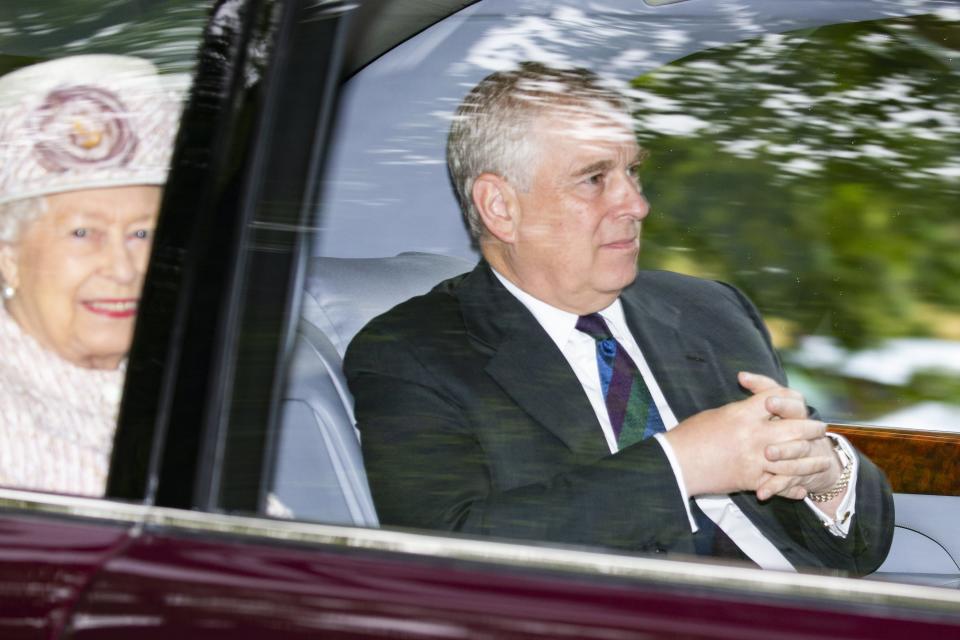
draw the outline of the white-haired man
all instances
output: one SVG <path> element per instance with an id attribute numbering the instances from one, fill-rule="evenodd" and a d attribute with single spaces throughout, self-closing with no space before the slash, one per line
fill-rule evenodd
<path id="1" fill-rule="evenodd" d="M 692 553 L 746 559 L 766 568 L 827 567 L 863 574 L 874 570 L 885 558 L 892 536 L 892 498 L 882 472 L 843 440 L 826 434 L 824 424 L 809 417 L 803 397 L 789 387 L 766 330 L 753 305 L 731 286 L 664 272 L 637 272 L 641 225 L 650 210 L 635 174 L 642 159 L 624 99 L 587 70 L 560 70 L 529 62 L 514 71 L 491 74 L 469 93 L 458 110 L 448 141 L 448 165 L 466 218 L 484 257 L 474 270 L 398 306 L 370 323 L 351 344 L 345 361 L 372 491 L 382 523 L 653 552 Z"/>

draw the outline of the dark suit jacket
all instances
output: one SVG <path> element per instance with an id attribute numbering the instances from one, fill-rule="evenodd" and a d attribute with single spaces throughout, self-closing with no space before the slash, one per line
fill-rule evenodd
<path id="1" fill-rule="evenodd" d="M 355 401 L 365 463 L 378 515 L 383 524 L 652 552 L 694 553 L 691 531 L 679 489 L 661 446 L 651 438 L 611 455 L 588 399 L 561 352 L 525 307 L 504 288 L 484 261 L 471 272 L 443 282 L 427 294 L 409 300 L 370 322 L 352 342 L 345 357 L 345 370 Z M 735 378 L 739 369 L 762 373 L 785 383 L 785 375 L 757 311 L 741 293 L 726 285 L 666 272 L 642 272 L 621 296 L 627 322 L 678 420 L 747 396 Z M 892 539 L 893 507 L 890 490 L 881 472 L 861 455 L 856 514 L 848 538 L 831 536 L 803 502 L 776 498 L 761 504 L 751 492 L 733 495 L 734 501 L 795 566 L 829 567 L 861 574 L 874 570 L 884 559 Z"/>

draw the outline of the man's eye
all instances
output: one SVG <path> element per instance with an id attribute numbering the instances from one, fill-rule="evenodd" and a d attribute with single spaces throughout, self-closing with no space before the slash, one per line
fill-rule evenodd
<path id="1" fill-rule="evenodd" d="M 603 184 L 604 179 L 604 175 L 601 173 L 600 173 L 589 176 L 586 181 L 588 184 L 595 185 L 599 185 Z"/>
<path id="2" fill-rule="evenodd" d="M 88 230 L 85 228 L 77 228 L 72 231 L 71 234 L 73 237 L 80 238 L 85 238 L 88 234 Z"/>
<path id="3" fill-rule="evenodd" d="M 133 236 L 139 239 L 146 239 L 150 237 L 150 233 L 149 230 L 144 229 L 141 229 L 134 231 Z"/>

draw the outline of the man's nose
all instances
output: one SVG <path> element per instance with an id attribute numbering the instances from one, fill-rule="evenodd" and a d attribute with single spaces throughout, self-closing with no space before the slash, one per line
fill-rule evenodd
<path id="1" fill-rule="evenodd" d="M 634 177 L 628 174 L 624 176 L 617 191 L 617 206 L 622 215 L 630 216 L 640 221 L 648 215 L 650 208 L 649 203 L 642 191 L 640 185 Z"/>

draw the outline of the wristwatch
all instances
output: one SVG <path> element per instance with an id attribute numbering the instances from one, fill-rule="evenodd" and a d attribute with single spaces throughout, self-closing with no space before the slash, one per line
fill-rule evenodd
<path id="1" fill-rule="evenodd" d="M 853 461 L 838 441 L 834 441 L 833 448 L 842 466 L 842 472 L 837 482 L 828 490 L 824 492 L 815 494 L 811 493 L 806 496 L 815 502 L 820 503 L 827 502 L 835 498 L 843 492 L 847 487 L 851 477 L 853 466 Z"/>

